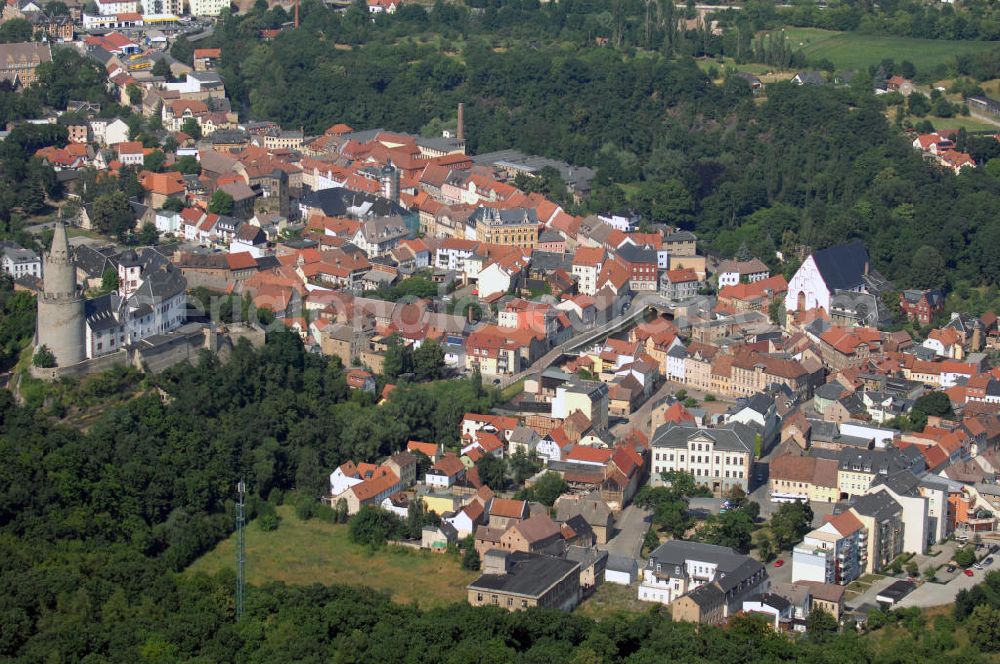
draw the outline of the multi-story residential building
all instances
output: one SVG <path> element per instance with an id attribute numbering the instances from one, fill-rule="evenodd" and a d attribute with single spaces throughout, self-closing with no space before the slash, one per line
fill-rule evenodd
<path id="1" fill-rule="evenodd" d="M 867 555 L 862 557 L 866 560 L 864 573 L 874 573 L 884 568 L 904 551 L 903 507 L 886 491 L 879 491 L 859 498 L 852 503 L 850 511 L 863 525 L 868 534 L 866 543 Z"/>
<path id="2" fill-rule="evenodd" d="M 900 449 L 893 448 L 877 449 L 861 449 L 846 447 L 841 450 L 838 457 L 838 485 L 842 500 L 852 496 L 860 496 L 866 494 L 877 479 L 887 477 L 903 470 L 919 472 L 927 468 L 924 459 L 916 448 L 911 446 Z"/>
<path id="3" fill-rule="evenodd" d="M 793 454 L 787 454 L 774 457 L 769 465 L 768 477 L 770 499 L 775 502 L 785 502 L 794 500 L 824 502 L 837 502 L 840 496 L 838 481 L 838 460 Z"/>
<path id="4" fill-rule="evenodd" d="M 539 224 L 535 211 L 529 208 L 522 208 L 500 209 L 489 207 L 478 207 L 472 218 L 476 231 L 476 239 L 481 242 L 526 248 L 532 248 L 536 246 L 538 239 Z"/>
<path id="5" fill-rule="evenodd" d="M 745 261 L 727 260 L 722 262 L 718 269 L 718 287 L 733 286 L 742 283 L 752 283 L 769 278 L 769 268 L 759 258 Z"/>
<path id="6" fill-rule="evenodd" d="M 15 279 L 25 276 L 30 276 L 38 278 L 42 278 L 42 262 L 40 256 L 35 252 L 11 242 L 0 242 L 0 269 Z"/>
<path id="7" fill-rule="evenodd" d="M 924 326 L 929 325 L 935 317 L 944 311 L 944 293 L 936 288 L 931 290 L 903 290 L 900 294 L 899 302 L 901 310 L 906 314 L 909 320 L 915 320 Z"/>
<path id="8" fill-rule="evenodd" d="M 711 374 L 712 363 L 719 352 L 717 346 L 696 342 L 692 342 L 687 346 L 684 361 L 684 378 L 687 385 L 701 391 L 711 391 L 712 387 Z"/>
<path id="9" fill-rule="evenodd" d="M 357 247 L 366 253 L 369 258 L 385 255 L 394 248 L 409 235 L 409 230 L 401 217 L 377 217 L 364 220 L 352 240 Z"/>
<path id="10" fill-rule="evenodd" d="M 466 368 L 471 371 L 475 366 L 484 374 L 496 375 L 516 373 L 539 357 L 547 347 L 543 330 L 519 329 L 504 328 L 497 325 L 487 325 L 475 331 L 468 336 L 465 346 L 466 354 Z"/>
<path id="11" fill-rule="evenodd" d="M 650 245 L 641 245 L 625 244 L 616 251 L 619 260 L 629 272 L 629 284 L 632 291 L 657 291 L 657 250 Z"/>
<path id="12" fill-rule="evenodd" d="M 573 259 L 572 268 L 572 275 L 577 278 L 577 290 L 584 295 L 594 295 L 597 290 L 597 281 L 607 257 L 603 248 L 597 247 L 578 247 Z"/>
<path id="13" fill-rule="evenodd" d="M 86 122 L 82 121 L 72 122 L 66 125 L 68 133 L 68 140 L 72 143 L 88 143 L 90 139 L 90 127 Z"/>
<path id="14" fill-rule="evenodd" d="M 191 15 L 200 17 L 203 16 L 218 16 L 222 9 L 229 8 L 229 0 L 189 0 L 189 10 Z"/>
<path id="15" fill-rule="evenodd" d="M 638 600 L 672 605 L 673 620 L 718 624 L 741 609 L 743 600 L 756 593 L 767 592 L 770 584 L 766 568 L 759 562 L 725 547 L 673 539 L 661 545 L 651 553 L 642 574 L 638 592 Z"/>
<path id="16" fill-rule="evenodd" d="M 829 518 L 827 522 L 807 534 L 801 543 L 794 547 L 792 558 L 792 582 L 807 581 L 830 584 L 847 584 L 862 575 L 867 565 L 867 542 L 868 534 L 863 523 L 850 510 Z"/>
<path id="17" fill-rule="evenodd" d="M 460 273 L 465 271 L 465 261 L 474 255 L 479 243 L 475 241 L 456 238 L 444 238 L 439 244 L 435 254 L 435 266 L 441 269 L 455 271 Z"/>
<path id="18" fill-rule="evenodd" d="M 23 42 L 25 43 L 14 43 L 0 44 L 0 81 L 6 81 L 17 87 L 25 87 L 36 81 L 36 68 L 42 63 L 51 61 L 51 51 L 48 43 Z"/>
<path id="19" fill-rule="evenodd" d="M 552 417 L 558 419 L 565 419 L 578 410 L 587 417 L 594 429 L 606 429 L 608 425 L 609 397 L 609 389 L 607 383 L 574 379 L 557 387 L 555 396 L 552 401 Z"/>
<path id="20" fill-rule="evenodd" d="M 680 424 L 668 423 L 657 428 L 651 440 L 652 460 L 650 484 L 654 486 L 662 485 L 661 473 L 669 471 L 682 471 L 692 474 L 696 482 L 711 489 L 714 495 L 720 496 L 726 494 L 736 486 L 747 492 L 752 469 L 755 441 L 758 429 L 738 422 L 734 422 L 717 428 L 700 429 L 692 424 Z"/>
<path id="21" fill-rule="evenodd" d="M 695 256 L 697 238 L 695 234 L 687 231 L 677 230 L 673 232 L 665 234 L 663 238 L 663 246 L 670 256 Z"/>
<path id="22" fill-rule="evenodd" d="M 660 278 L 659 291 L 665 298 L 676 301 L 683 301 L 697 296 L 701 281 L 697 273 L 691 268 L 666 270 Z"/>
<path id="23" fill-rule="evenodd" d="M 798 395 L 807 396 L 809 389 L 809 373 L 797 360 L 756 353 L 742 353 L 731 360 L 730 368 L 728 390 L 718 390 L 723 393 L 728 392 L 737 396 L 750 396 L 766 389 L 773 384 L 785 385 Z"/>
<path id="24" fill-rule="evenodd" d="M 718 295 L 718 303 L 728 311 L 735 314 L 751 311 L 760 311 L 767 312 L 772 302 L 779 298 L 783 300 L 787 287 L 787 283 L 782 275 L 775 276 L 749 283 L 742 283 L 720 287 Z"/>
<path id="25" fill-rule="evenodd" d="M 949 503 L 949 494 L 961 492 L 961 484 L 931 474 L 921 478 L 908 471 L 900 471 L 888 477 L 877 480 L 870 490 L 870 493 L 885 491 L 902 507 L 903 533 L 903 548 L 908 552 L 925 553 L 928 547 L 943 540 L 950 534 L 953 524 L 948 517 Z"/>
<path id="26" fill-rule="evenodd" d="M 120 14 L 134 13 L 139 11 L 140 3 L 136 0 L 96 0 L 98 12 L 101 16 L 112 16 Z"/>
<path id="27" fill-rule="evenodd" d="M 878 330 L 864 327 L 848 328 L 833 325 L 820 336 L 820 350 L 823 361 L 831 370 L 836 371 L 859 366 L 866 362 L 870 356 L 881 348 L 881 336 Z"/>

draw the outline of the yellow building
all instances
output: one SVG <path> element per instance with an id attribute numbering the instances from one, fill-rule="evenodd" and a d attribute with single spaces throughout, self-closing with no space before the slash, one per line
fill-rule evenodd
<path id="1" fill-rule="evenodd" d="M 439 515 L 442 515 L 448 512 L 453 512 L 461 507 L 461 501 L 458 497 L 451 494 L 429 493 L 422 496 L 422 500 L 427 511 L 432 511 Z"/>
<path id="2" fill-rule="evenodd" d="M 821 502 L 837 502 L 839 495 L 838 461 L 834 460 L 788 454 L 777 457 L 771 461 L 769 472 L 769 487 L 772 498 L 816 501 Z"/>
<path id="3" fill-rule="evenodd" d="M 535 211 L 531 209 L 519 208 L 502 210 L 488 207 L 479 207 L 473 216 L 476 230 L 476 239 L 481 242 L 510 246 L 516 246 L 526 248 L 534 248 L 537 244 L 539 223 Z"/>

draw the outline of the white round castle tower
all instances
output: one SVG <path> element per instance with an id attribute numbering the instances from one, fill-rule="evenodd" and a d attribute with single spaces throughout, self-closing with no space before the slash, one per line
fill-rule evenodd
<path id="1" fill-rule="evenodd" d="M 66 229 L 64 224 L 60 223 L 56 226 L 50 250 L 44 259 L 43 290 L 37 300 L 36 347 L 46 346 L 56 359 L 57 365 L 61 367 L 76 364 L 86 359 L 84 303 L 82 293 L 77 289 L 75 263 L 69 251 Z"/>

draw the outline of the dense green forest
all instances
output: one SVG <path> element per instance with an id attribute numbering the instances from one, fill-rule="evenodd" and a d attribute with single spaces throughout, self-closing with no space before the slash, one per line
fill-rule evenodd
<path id="1" fill-rule="evenodd" d="M 376 406 L 348 390 L 339 363 L 307 354 L 295 334 L 279 331 L 259 352 L 242 343 L 226 365 L 204 355 L 198 367 L 179 367 L 155 378 L 125 372 L 93 377 L 63 394 L 103 395 L 107 410 L 84 432 L 58 423 L 50 413 L 59 408 L 17 407 L 8 391 L 0 391 L 0 551 L 0 659 L 30 662 L 393 662 L 649 662 L 671 660 L 706 662 L 802 661 L 821 662 L 919 662 L 944 655 L 978 663 L 997 632 L 998 579 L 963 597 L 955 617 L 936 618 L 931 628 L 920 615 L 879 618 L 904 625 L 908 648 L 885 650 L 878 642 L 851 632 L 839 636 L 819 628 L 807 639 L 794 641 L 772 634 L 757 620 L 739 620 L 728 631 L 671 623 L 660 610 L 594 622 L 584 617 L 553 612 L 515 614 L 460 605 L 429 611 L 394 604 L 385 596 L 363 589 L 269 586 L 249 589 L 244 622 L 235 623 L 232 573 L 213 578 L 175 574 L 232 530 L 234 483 L 245 476 L 252 489 L 251 516 L 293 490 L 301 496 L 318 496 L 330 468 L 348 458 L 373 458 L 399 448 L 409 436 L 454 442 L 463 410 L 490 407 L 492 397 L 470 380 L 398 387 L 386 405 Z M 953 635 L 957 619 L 970 634 L 972 645 L 961 645 Z"/>

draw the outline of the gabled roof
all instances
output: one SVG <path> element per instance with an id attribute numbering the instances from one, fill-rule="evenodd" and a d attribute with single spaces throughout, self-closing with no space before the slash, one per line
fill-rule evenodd
<path id="1" fill-rule="evenodd" d="M 449 477 L 455 477 L 466 469 L 461 460 L 454 454 L 446 454 L 432 466 L 433 469 L 440 472 Z"/>
<path id="2" fill-rule="evenodd" d="M 863 283 L 862 277 L 868 272 L 870 259 L 866 248 L 863 242 L 858 239 L 849 243 L 836 245 L 814 252 L 813 259 L 824 281 L 829 289 L 853 290 Z"/>
<path id="3" fill-rule="evenodd" d="M 551 519 L 548 515 L 543 513 L 532 516 L 520 522 L 512 527 L 530 544 L 532 544 L 550 539 L 559 535 L 560 531 L 559 525 Z"/>
<path id="4" fill-rule="evenodd" d="M 528 513 L 528 507 L 526 502 L 522 500 L 515 500 L 498 498 L 494 498 L 491 504 L 489 513 L 491 517 L 512 518 L 523 519 Z"/>

